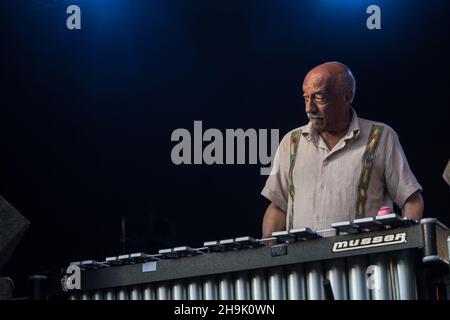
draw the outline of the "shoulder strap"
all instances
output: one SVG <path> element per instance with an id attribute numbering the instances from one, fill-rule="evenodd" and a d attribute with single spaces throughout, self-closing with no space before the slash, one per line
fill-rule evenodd
<path id="1" fill-rule="evenodd" d="M 375 154 L 381 137 L 383 132 L 384 126 L 372 125 L 367 144 L 363 155 L 362 162 L 362 167 L 357 193 L 357 197 L 356 218 L 363 218 L 365 215 L 365 205 L 367 200 L 368 190 L 371 174 L 373 166 L 375 159 Z"/>
<path id="2" fill-rule="evenodd" d="M 291 199 L 291 207 L 289 213 L 288 226 L 288 230 L 292 229 L 293 227 L 294 206 L 295 194 L 295 189 L 293 179 L 293 172 L 297 155 L 297 150 L 301 135 L 301 129 L 292 132 L 290 139 L 290 156 L 289 179 L 289 195 Z"/>

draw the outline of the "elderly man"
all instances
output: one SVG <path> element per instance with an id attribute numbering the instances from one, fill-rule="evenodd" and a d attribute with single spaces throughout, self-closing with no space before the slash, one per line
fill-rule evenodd
<path id="1" fill-rule="evenodd" d="M 284 136 L 278 148 L 276 164 L 261 194 L 271 201 L 265 213 L 263 221 L 263 238 L 271 237 L 271 232 L 307 226 L 317 231 L 327 229 L 335 222 L 352 220 L 356 218 L 375 216 L 382 206 L 392 206 L 394 201 L 401 210 L 403 215 L 417 221 L 422 217 L 423 209 L 422 188 L 411 171 L 395 131 L 386 124 L 359 118 L 351 105 L 355 92 L 355 80 L 350 70 L 343 64 L 336 62 L 327 62 L 312 69 L 306 76 L 303 83 L 303 94 L 305 101 L 305 110 L 310 121 L 307 125 L 293 130 Z"/>

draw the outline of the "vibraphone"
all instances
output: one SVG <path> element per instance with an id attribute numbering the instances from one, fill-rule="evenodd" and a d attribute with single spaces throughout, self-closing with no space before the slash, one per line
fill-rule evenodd
<path id="1" fill-rule="evenodd" d="M 57 293 L 74 300 L 239 300 L 273 300 L 282 299 L 305 300 L 330 299 L 371 299 L 375 300 L 392 299 L 435 299 L 437 292 L 444 299 L 448 299 L 449 251 L 450 230 L 434 218 L 421 219 L 420 224 L 393 214 L 371 218 L 366 218 L 333 224 L 329 232 L 315 232 L 307 228 L 275 232 L 270 239 L 257 239 L 245 237 L 206 242 L 202 248 L 181 247 L 160 250 L 158 254 L 151 255 L 140 253 L 110 257 L 101 262 L 90 260 L 70 264 L 72 269 L 79 272 L 80 288 L 63 292 L 61 285 Z M 277 240 L 276 245 L 264 245 L 269 240 Z M 67 274 L 62 280 L 62 287 L 66 289 Z"/>

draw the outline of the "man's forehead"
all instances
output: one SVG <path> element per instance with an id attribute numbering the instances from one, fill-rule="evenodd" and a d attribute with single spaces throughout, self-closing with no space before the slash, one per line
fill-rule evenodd
<path id="1" fill-rule="evenodd" d="M 328 73 L 324 72 L 312 72 L 308 73 L 304 80 L 303 85 L 304 90 L 306 89 L 310 90 L 314 90 L 325 89 L 328 84 L 330 79 L 330 75 Z"/>
<path id="2" fill-rule="evenodd" d="M 327 81 L 307 82 L 306 81 L 303 83 L 303 87 L 302 87 L 304 92 L 309 91 L 307 92 L 314 93 L 324 92 L 327 91 L 329 88 L 328 83 Z"/>
<path id="3" fill-rule="evenodd" d="M 303 84 L 303 90 L 306 91 L 315 91 L 313 92 L 320 91 L 326 91 L 327 87 L 325 83 L 321 83 L 323 84 Z"/>

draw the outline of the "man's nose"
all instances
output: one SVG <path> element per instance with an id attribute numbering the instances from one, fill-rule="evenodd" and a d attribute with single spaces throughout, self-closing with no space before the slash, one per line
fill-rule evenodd
<path id="1" fill-rule="evenodd" d="M 315 113 L 317 111 L 317 107 L 315 105 L 313 101 L 313 99 L 306 99 L 305 102 L 305 109 L 306 113 Z"/>

